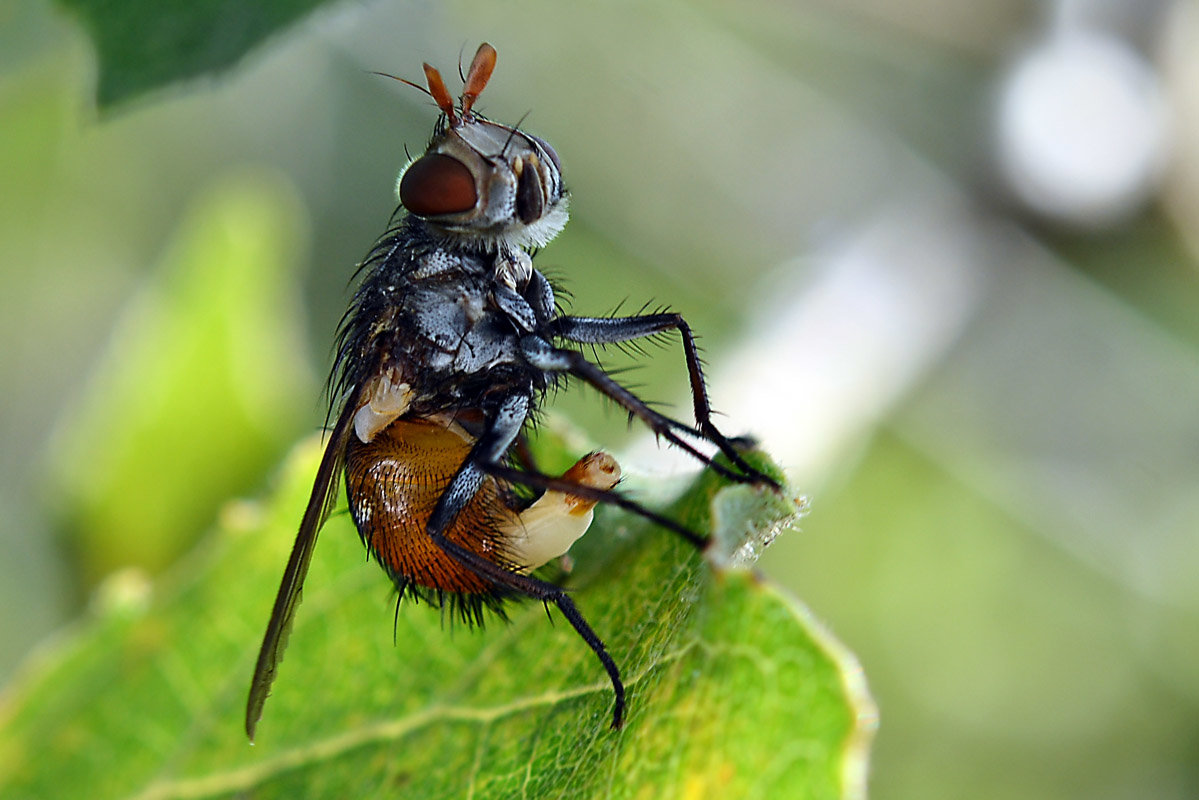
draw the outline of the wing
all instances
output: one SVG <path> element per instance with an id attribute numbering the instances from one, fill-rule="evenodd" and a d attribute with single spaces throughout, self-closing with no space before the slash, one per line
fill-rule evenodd
<path id="1" fill-rule="evenodd" d="M 359 392 L 357 387 L 346 402 L 334 426 L 325 449 L 316 478 L 274 605 L 257 660 L 247 703 L 245 726 L 248 737 L 252 741 L 286 644 L 319 531 L 328 515 L 336 496 L 337 478 L 342 469 L 348 436 L 351 430 Z"/>

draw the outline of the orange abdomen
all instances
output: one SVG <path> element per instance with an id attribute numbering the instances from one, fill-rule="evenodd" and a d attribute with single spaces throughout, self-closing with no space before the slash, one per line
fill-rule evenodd
<path id="1" fill-rule="evenodd" d="M 402 590 L 410 584 L 441 592 L 478 595 L 494 593 L 494 583 L 463 566 L 438 548 L 426 531 L 426 525 L 441 494 L 468 455 L 473 442 L 438 422 L 400 419 L 391 423 L 367 444 L 351 433 L 346 455 L 345 470 L 350 511 L 364 543 Z M 447 538 L 493 562 L 512 568 L 504 550 L 504 526 L 514 518 L 495 480 L 489 477 L 445 534 Z"/>

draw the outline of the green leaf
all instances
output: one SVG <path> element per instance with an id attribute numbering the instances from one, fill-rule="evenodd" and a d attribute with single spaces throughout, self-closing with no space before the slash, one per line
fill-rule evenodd
<path id="1" fill-rule="evenodd" d="M 593 654 L 562 620 L 533 604 L 511 606 L 511 622 L 473 631 L 443 621 L 435 609 L 405 605 L 394 618 L 389 583 L 377 567 L 369 565 L 346 513 L 335 513 L 321 535 L 287 653 L 252 747 L 241 727 L 249 678 L 275 590 L 314 473 L 319 449 L 316 439 L 304 443 L 286 464 L 273 494 L 261 502 L 231 503 L 205 545 L 154 588 L 127 572 L 107 583 L 90 618 L 30 662 L 0 706 L 0 795 L 6 798 L 413 797 L 745 797 L 834 798 L 861 793 L 874 711 L 855 661 L 798 604 L 749 571 L 716 570 L 687 544 L 639 519 L 605 509 L 572 554 L 579 568 L 568 578 L 576 601 L 623 670 L 630 695 L 625 729 L 609 730 L 612 690 Z M 794 520 L 798 507 L 769 491 L 747 490 L 764 500 L 746 511 L 744 487 L 725 488 L 706 474 L 669 510 L 692 523 L 704 521 L 711 503 L 723 508 L 723 525 L 744 529 L 754 517 L 772 531 Z"/>
<path id="2" fill-rule="evenodd" d="M 99 62 L 97 101 L 103 108 L 180 80 L 201 76 L 227 69 L 263 40 L 327 0 L 177 0 L 168 3 L 157 0 L 58 0 L 61 4 L 78 14 L 95 43 Z"/>

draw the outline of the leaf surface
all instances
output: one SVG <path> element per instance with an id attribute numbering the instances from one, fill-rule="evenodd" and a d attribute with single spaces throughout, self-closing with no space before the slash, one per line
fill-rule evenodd
<path id="1" fill-rule="evenodd" d="M 874 710 L 853 658 L 815 624 L 803 607 L 748 571 L 715 569 L 685 543 L 636 519 L 605 509 L 572 554 L 579 566 L 568 579 L 576 601 L 622 669 L 630 695 L 625 729 L 609 730 L 612 690 L 593 654 L 565 623 L 535 604 L 512 605 L 510 624 L 495 622 L 482 631 L 464 629 L 425 606 L 405 605 L 394 618 L 389 582 L 368 562 L 346 513 L 335 513 L 321 535 L 287 653 L 252 747 L 241 732 L 245 698 L 258 644 L 320 450 L 311 439 L 288 460 L 272 493 L 260 502 L 231 503 L 206 544 L 153 588 L 129 572 L 107 582 L 90 618 L 43 650 L 9 689 L 0 708 L 0 794 L 6 798 L 87 796 L 92 798 L 347 797 L 754 797 L 833 798 L 861 793 Z M 798 506 L 767 491 L 749 508 L 743 487 L 725 487 L 705 473 L 670 509 L 693 526 L 705 522 L 713 505 L 723 508 L 721 527 L 771 533 L 794 519 Z"/>

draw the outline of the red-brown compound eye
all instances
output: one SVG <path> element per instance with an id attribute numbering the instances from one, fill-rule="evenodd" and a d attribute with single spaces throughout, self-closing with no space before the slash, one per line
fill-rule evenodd
<path id="1" fill-rule="evenodd" d="M 440 154 L 428 154 L 415 161 L 405 172 L 401 180 L 399 194 L 402 205 L 412 213 L 421 216 L 434 216 L 464 212 L 476 207 L 477 197 L 474 178 L 467 166 L 455 158 Z"/>

